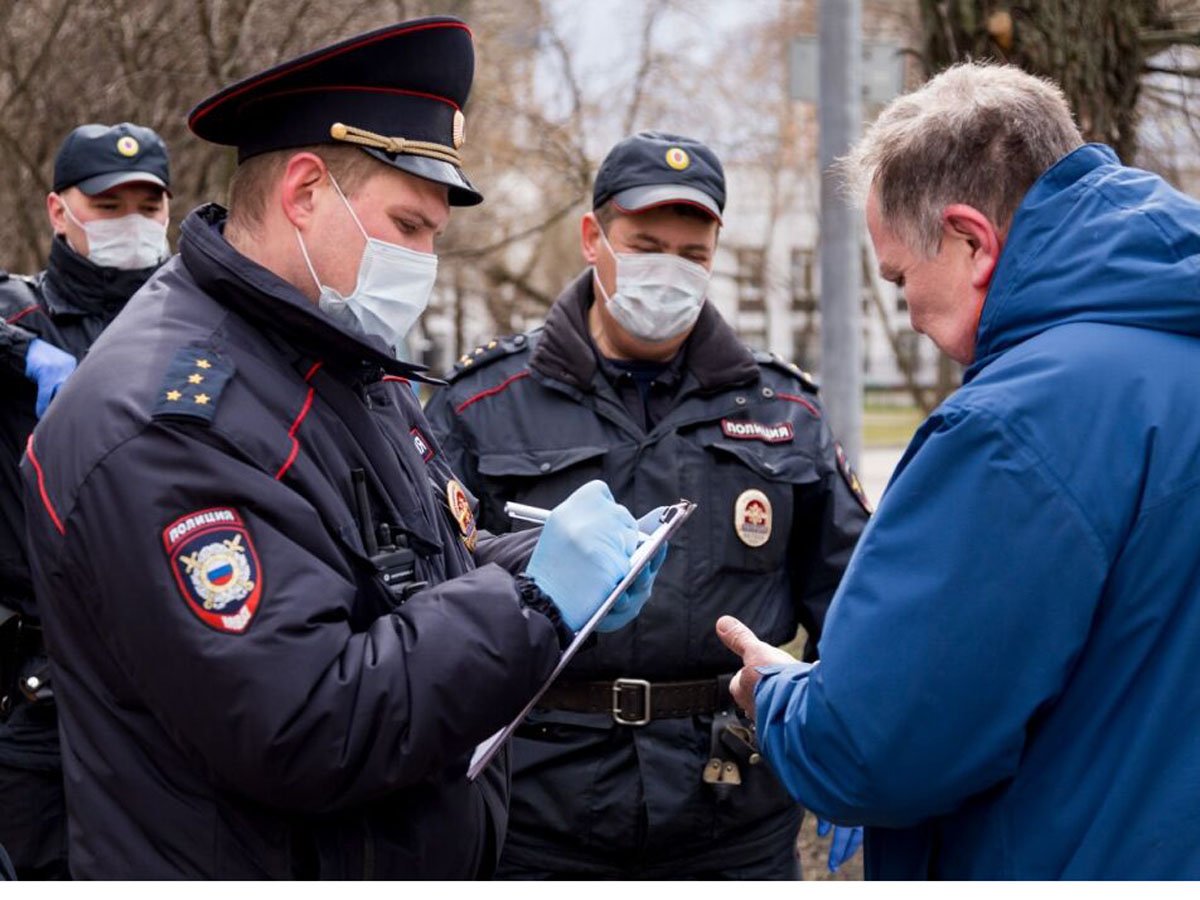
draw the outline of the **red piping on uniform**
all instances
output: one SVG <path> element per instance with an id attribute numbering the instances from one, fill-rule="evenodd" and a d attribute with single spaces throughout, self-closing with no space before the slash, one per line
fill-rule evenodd
<path id="1" fill-rule="evenodd" d="M 820 418 L 820 411 L 812 404 L 802 397 L 781 393 L 775 394 L 778 398 L 801 404 L 811 412 L 815 417 Z"/>
<path id="2" fill-rule="evenodd" d="M 392 375 L 384 375 L 381 380 L 385 382 L 399 382 L 409 386 L 411 383 L 408 379 L 400 376 Z"/>
<path id="3" fill-rule="evenodd" d="M 407 33 L 439 28 L 460 28 L 471 35 L 470 29 L 464 23 L 444 22 L 437 22 L 395 30 L 391 30 L 356 43 L 336 48 L 296 66 L 287 68 L 272 75 L 268 78 L 256 79 L 231 93 L 218 95 L 206 106 L 196 111 L 188 120 L 189 127 L 194 129 L 196 122 L 216 107 L 250 90 L 277 79 L 303 70 L 322 62 L 331 57 L 340 55 L 380 41 L 387 40 Z"/>
<path id="4" fill-rule="evenodd" d="M 27 308 L 5 320 L 9 324 L 13 324 L 30 313 L 40 311 L 40 307 L 35 305 Z"/>
<path id="5" fill-rule="evenodd" d="M 39 491 L 42 501 L 56 529 L 61 535 L 65 535 L 65 528 L 49 498 L 45 485 L 44 474 L 41 466 L 34 453 L 33 444 L 33 435 L 29 436 L 26 452 L 36 472 Z"/>
<path id="6" fill-rule="evenodd" d="M 497 385 L 482 391 L 472 396 L 456 407 L 455 412 L 460 414 L 467 408 L 476 402 L 482 399 L 499 393 L 505 389 L 514 381 L 530 376 L 530 371 L 526 369 L 516 373 Z"/>
<path id="7" fill-rule="evenodd" d="M 382 93 L 418 97 L 443 102 L 458 111 L 459 107 L 452 99 L 425 92 L 383 87 L 348 85 L 326 86 L 290 89 L 257 97 L 247 105 L 247 109 L 257 103 L 285 96 L 307 93 L 323 93 L 333 91 L 354 91 L 372 93 Z"/>
<path id="8" fill-rule="evenodd" d="M 310 387 L 300 411 L 288 431 L 288 435 L 292 442 L 292 447 L 287 458 L 276 474 L 275 480 L 280 480 L 293 463 L 297 456 L 300 448 L 299 440 L 295 436 L 298 429 L 310 410 L 314 399 L 315 389 Z M 304 379 L 307 384 L 323 364 L 323 361 L 318 360 L 307 372 Z"/>

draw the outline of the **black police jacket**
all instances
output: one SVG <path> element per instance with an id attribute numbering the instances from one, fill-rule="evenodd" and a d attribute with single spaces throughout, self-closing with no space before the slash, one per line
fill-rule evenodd
<path id="1" fill-rule="evenodd" d="M 637 514 L 683 497 L 699 503 L 695 515 L 675 537 L 649 601 L 635 621 L 578 654 L 563 679 L 671 681 L 710 678 L 737 670 L 740 661 L 717 640 L 714 623 L 722 613 L 735 614 L 767 642 L 786 644 L 802 623 L 815 646 L 827 607 L 869 513 L 823 419 L 815 385 L 795 366 L 747 349 L 710 304 L 706 304 L 660 396 L 651 389 L 656 421 L 648 431 L 635 419 L 603 370 L 586 328 L 593 287 L 590 271 L 571 284 L 555 302 L 542 329 L 490 343 L 464 358 L 425 410 L 452 464 L 479 498 L 481 526 L 499 532 L 513 527 L 502 511 L 508 499 L 551 508 L 582 483 L 597 477 L 609 483 L 617 500 Z M 765 833 L 768 840 L 792 840 L 794 832 L 778 834 L 794 817 L 788 795 L 764 766 L 742 768 L 743 788 L 717 792 L 700 780 L 710 753 L 710 717 L 656 720 L 643 727 L 618 726 L 607 716 L 546 709 L 535 711 L 516 739 L 508 853 L 531 847 L 526 862 L 537 865 L 537 847 L 552 843 L 559 854 L 598 855 L 646 850 L 734 858 Z"/>
<path id="2" fill-rule="evenodd" d="M 0 272 L 0 395 L 4 398 L 0 408 L 0 602 L 31 614 L 33 610 L 28 567 L 24 547 L 24 518 L 18 474 L 18 463 L 35 425 L 36 384 L 25 376 L 27 345 L 38 337 L 81 359 L 99 335 L 153 272 L 154 268 L 132 271 L 97 266 L 71 249 L 61 237 L 54 238 L 47 269 L 30 278 Z"/>
<path id="3" fill-rule="evenodd" d="M 464 545 L 466 525 L 452 519 L 444 497 L 450 474 L 404 377 L 420 377 L 372 342 L 343 331 L 286 282 L 237 253 L 222 237 L 223 209 L 209 205 L 191 214 L 183 225 L 180 253 L 157 273 L 98 343 L 39 425 L 22 466 L 30 517 L 30 551 L 60 705 L 73 875 L 106 877 L 472 877 L 490 865 L 503 826 L 507 771 L 502 767 L 471 784 L 464 775 L 471 749 L 518 712 L 557 660 L 559 643 L 551 620 L 521 606 L 511 575 L 532 550 L 528 539 L 478 537 L 479 569 Z M 383 540 L 382 525 L 415 552 L 415 590 L 401 606 L 367 553 L 366 528 Z"/>
<path id="4" fill-rule="evenodd" d="M 22 621 L 11 620 L 0 631 L 0 765 L 41 772 L 56 771 L 60 765 L 58 727 L 45 654 L 35 628 L 37 617 L 26 550 L 25 519 L 18 465 L 36 423 L 36 383 L 25 376 L 26 356 L 30 342 L 38 337 L 82 359 L 97 338 L 155 269 L 130 271 L 97 266 L 71 249 L 60 236 L 53 240 L 47 269 L 30 278 L 0 272 L 0 420 L 0 605 L 21 613 Z M 37 702 L 31 704 L 16 682 L 33 675 L 38 678 Z"/>

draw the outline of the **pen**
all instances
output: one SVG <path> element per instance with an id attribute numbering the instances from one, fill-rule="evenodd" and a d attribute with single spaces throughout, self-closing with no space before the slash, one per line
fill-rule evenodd
<path id="1" fill-rule="evenodd" d="M 544 524 L 550 514 L 551 510 L 510 501 L 505 503 L 504 512 L 513 520 Z M 649 540 L 649 535 L 639 531 L 638 536 L 639 543 Z"/>

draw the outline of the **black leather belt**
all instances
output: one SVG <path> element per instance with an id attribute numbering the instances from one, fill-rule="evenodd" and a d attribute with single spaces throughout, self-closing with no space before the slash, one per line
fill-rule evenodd
<path id="1" fill-rule="evenodd" d="M 727 688 L 729 678 L 725 677 L 693 681 L 655 682 L 632 678 L 619 678 L 613 681 L 593 682 L 561 682 L 553 684 L 536 704 L 542 708 L 576 712 L 609 714 L 619 725 L 640 726 L 660 718 L 679 718 L 702 714 L 712 714 L 732 703 Z"/>

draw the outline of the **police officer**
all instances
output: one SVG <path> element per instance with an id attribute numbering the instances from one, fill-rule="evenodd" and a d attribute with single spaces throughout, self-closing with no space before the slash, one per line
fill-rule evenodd
<path id="1" fill-rule="evenodd" d="M 739 661 L 719 644 L 711 628 L 718 615 L 736 607 L 776 644 L 788 642 L 802 623 L 815 647 L 827 606 L 869 512 L 862 491 L 829 432 L 813 382 L 796 366 L 746 348 L 706 298 L 726 195 L 723 171 L 715 153 L 698 141 L 663 133 L 640 133 L 615 145 L 597 172 L 592 211 L 582 218 L 582 251 L 590 267 L 554 302 L 542 329 L 489 343 L 464 357 L 427 410 L 452 464 L 480 499 L 482 526 L 501 532 L 511 527 L 501 512 L 505 499 L 549 507 L 592 478 L 605 479 L 621 502 L 638 508 L 685 497 L 699 502 L 698 511 L 674 541 L 651 602 L 637 621 L 580 654 L 518 733 L 514 746 L 514 800 L 501 874 L 514 877 L 797 877 L 794 842 L 802 813 L 760 758 L 747 722 L 739 719 L 726 687 Z M 832 865 L 854 849 L 840 831 Z"/>
<path id="2" fill-rule="evenodd" d="M 5 398 L 0 410 L 0 723 L 0 790 L 5 812 L 0 818 L 0 842 L 7 846 L 21 878 L 66 877 L 66 833 L 56 715 L 51 682 L 36 613 L 25 546 L 25 520 L 17 466 L 34 425 L 77 362 L 167 255 L 169 169 L 166 147 L 154 130 L 125 122 L 117 125 L 87 124 L 74 129 L 62 143 L 55 160 L 52 192 L 47 196 L 47 210 L 54 233 L 47 269 L 30 278 L 0 273 L 0 390 Z"/>
<path id="3" fill-rule="evenodd" d="M 565 644 L 627 570 L 637 535 L 635 519 L 599 484 L 586 485 L 553 511 L 542 532 L 498 539 L 482 533 L 408 385 L 422 372 L 395 359 L 394 345 L 425 306 L 437 267 L 432 244 L 454 206 L 482 200 L 461 169 L 463 112 L 474 68 L 470 31 L 457 19 L 434 18 L 395 25 L 324 48 L 230 86 L 193 109 L 188 124 L 200 138 L 237 147 L 240 163 L 227 211 L 213 204 L 194 211 L 183 224 L 179 254 L 155 275 L 60 394 L 31 440 L 22 468 L 30 514 L 30 550 L 62 716 L 72 874 L 93 877 L 472 877 L 493 867 L 504 825 L 508 772 L 503 761 L 472 783 L 464 775 L 473 748 L 517 714 L 551 670 Z M 619 602 L 628 616 L 646 599 L 648 578 Z"/>

